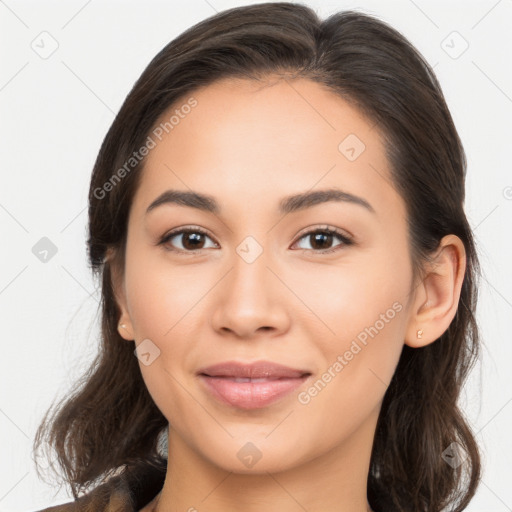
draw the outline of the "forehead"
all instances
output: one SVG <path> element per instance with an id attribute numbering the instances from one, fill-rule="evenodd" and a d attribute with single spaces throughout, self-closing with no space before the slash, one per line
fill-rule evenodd
<path id="1" fill-rule="evenodd" d="M 159 118 L 150 134 L 155 144 L 147 156 L 137 200 L 142 205 L 146 206 L 166 188 L 185 190 L 190 189 L 241 203 L 276 200 L 284 195 L 319 188 L 335 187 L 366 198 L 377 211 L 388 208 L 390 203 L 400 203 L 400 198 L 391 184 L 389 166 L 380 135 L 374 123 L 365 117 L 351 104 L 324 86 L 306 79 L 258 82 L 238 79 L 225 79 L 198 89 L 180 99 Z"/>

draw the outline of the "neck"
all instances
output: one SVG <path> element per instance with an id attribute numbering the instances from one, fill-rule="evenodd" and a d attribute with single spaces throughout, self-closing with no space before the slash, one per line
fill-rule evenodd
<path id="1" fill-rule="evenodd" d="M 367 422 L 341 444 L 312 459 L 288 469 L 276 472 L 262 471 L 250 474 L 238 473 L 220 468 L 191 448 L 177 432 L 170 427 L 168 444 L 169 454 L 165 483 L 161 493 L 156 497 L 149 510 L 160 512 L 167 510 L 222 512 L 233 512 L 241 510 L 249 512 L 301 512 L 305 510 L 321 510 L 325 512 L 367 512 L 371 510 L 367 501 L 367 481 L 372 444 L 378 415 L 376 410 L 377 415 L 369 417 Z"/>

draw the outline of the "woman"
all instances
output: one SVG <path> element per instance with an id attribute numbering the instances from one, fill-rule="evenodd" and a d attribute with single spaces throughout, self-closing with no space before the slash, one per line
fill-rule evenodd
<path id="1" fill-rule="evenodd" d="M 309 7 L 291 3 L 266 3 L 227 10 L 197 24 L 167 45 L 150 63 L 129 94 L 105 138 L 93 170 L 89 198 L 89 259 L 102 284 L 102 352 L 73 394 L 43 419 L 34 446 L 52 446 L 76 501 L 46 511 L 88 510 L 309 511 L 335 512 L 464 510 L 475 493 L 480 476 L 479 449 L 457 402 L 464 381 L 478 354 L 478 330 L 475 317 L 478 262 L 471 230 L 464 213 L 465 154 L 433 70 L 403 36 L 383 22 L 358 12 L 340 12 L 323 21 Z"/>

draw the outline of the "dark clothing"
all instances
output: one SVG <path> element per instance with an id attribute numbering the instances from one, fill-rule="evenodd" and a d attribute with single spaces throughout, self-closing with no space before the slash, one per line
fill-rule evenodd
<path id="1" fill-rule="evenodd" d="M 138 471 L 134 474 L 121 474 L 114 476 L 85 495 L 72 502 L 50 507 L 36 512 L 137 512 L 146 506 L 162 489 L 165 479 L 166 467 L 157 468 L 146 465 L 143 471 Z"/>

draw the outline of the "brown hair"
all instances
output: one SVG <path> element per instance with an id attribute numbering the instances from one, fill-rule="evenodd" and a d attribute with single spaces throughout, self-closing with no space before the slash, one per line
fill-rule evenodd
<path id="1" fill-rule="evenodd" d="M 466 162 L 464 151 L 439 84 L 429 64 L 399 32 L 375 17 L 354 11 L 338 12 L 322 21 L 310 7 L 284 2 L 244 6 L 223 11 L 193 26 L 164 47 L 148 65 L 125 100 L 103 142 L 94 167 L 90 186 L 88 253 L 93 272 L 101 282 L 102 299 L 101 349 L 96 359 L 70 395 L 58 403 L 52 416 L 49 409 L 37 432 L 34 450 L 44 442 L 55 450 L 59 464 L 75 497 L 121 468 L 127 476 L 140 474 L 149 467 L 165 468 L 166 460 L 157 449 L 158 438 L 168 423 L 149 395 L 131 344 L 120 338 L 117 328 L 120 313 L 113 294 L 112 271 L 123 268 L 128 214 L 145 160 L 136 165 L 106 193 L 104 186 L 143 144 L 159 116 L 197 88 L 229 76 L 260 81 L 271 76 L 309 79 L 327 87 L 349 101 L 380 128 L 391 166 L 393 183 L 406 203 L 413 274 L 420 277 L 424 264 L 446 234 L 456 234 L 465 245 L 467 266 L 455 319 L 437 341 L 419 349 L 404 345 L 396 371 L 385 394 L 375 435 L 368 479 L 368 498 L 373 507 L 377 500 L 394 511 L 435 512 L 449 505 L 453 511 L 463 511 L 475 493 L 480 477 L 480 458 L 477 444 L 457 404 L 461 388 L 479 353 L 479 336 L 475 316 L 479 265 L 472 233 L 464 212 Z M 467 458 L 463 464 L 447 464 L 442 453 L 454 443 L 461 447 Z M 115 248 L 117 261 L 106 260 L 108 249 Z"/>

